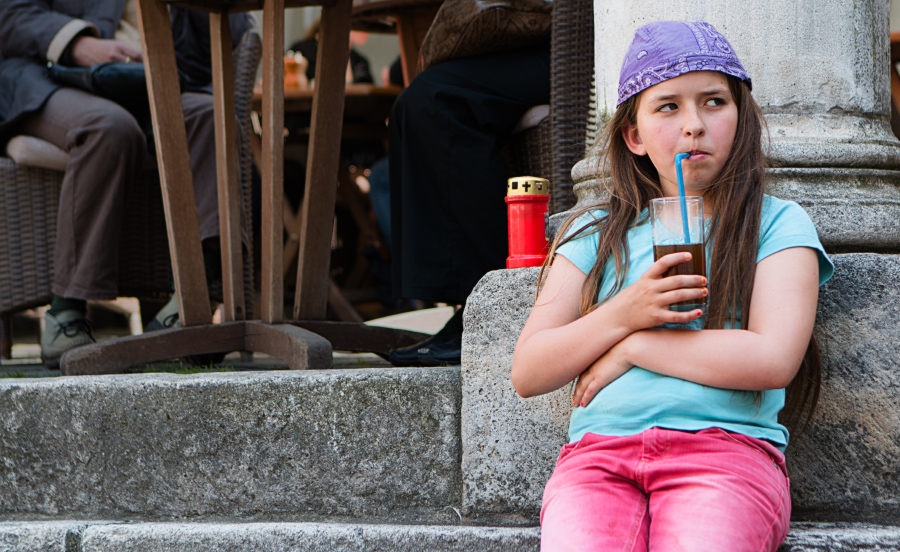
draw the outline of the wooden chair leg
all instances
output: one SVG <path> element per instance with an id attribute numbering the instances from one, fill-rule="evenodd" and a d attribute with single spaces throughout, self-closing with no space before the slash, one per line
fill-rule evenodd
<path id="1" fill-rule="evenodd" d="M 334 350 L 354 352 L 369 352 L 374 353 L 384 358 L 388 358 L 390 349 L 404 348 L 421 342 L 431 336 L 423 333 L 348 322 L 342 322 L 307 320 L 298 320 L 290 322 L 295 326 L 303 328 L 324 338 L 329 342 Z"/>
<path id="2" fill-rule="evenodd" d="M 349 54 L 349 36 L 352 0 L 337 0 L 333 5 L 323 6 L 319 36 L 311 131 L 307 167 L 306 190 L 301 210 L 303 226 L 300 235 L 300 257 L 294 307 L 294 319 L 324 319 L 328 286 L 328 273 L 330 257 L 330 236 L 332 231 L 336 190 L 335 175 L 338 168 L 344 104 L 345 70 Z"/>
<path id="3" fill-rule="evenodd" d="M 115 339 L 73 349 L 64 354 L 61 360 L 61 375 L 119 374 L 132 365 L 162 361 L 185 356 L 230 351 L 260 352 L 280 358 L 288 363 L 291 369 L 327 369 L 332 367 L 332 348 L 329 342 L 315 334 L 292 325 L 270 324 L 257 321 L 238 321 L 219 324 L 198 325 L 175 328 Z"/>
<path id="4" fill-rule="evenodd" d="M 184 119 L 169 12 L 165 3 L 158 0 L 137 0 L 136 5 L 141 32 L 145 71 L 147 79 L 160 179 L 166 216 L 169 244 L 173 262 L 173 274 L 178 295 L 180 320 L 183 325 L 206 324 L 210 322 L 207 286 L 200 239 L 199 224 L 193 190 L 186 129 L 181 123 Z"/>
<path id="5" fill-rule="evenodd" d="M 282 321 L 284 313 L 283 294 L 283 160 L 284 102 L 283 98 L 284 72 L 283 64 L 284 28 L 284 0 L 266 0 L 263 6 L 263 53 L 262 57 L 263 79 L 261 152 L 264 163 L 260 166 L 261 178 L 261 259 L 262 267 L 260 287 L 261 291 L 261 320 L 273 323 Z"/>
<path id="6" fill-rule="evenodd" d="M 340 320 L 345 322 L 364 323 L 363 319 L 344 296 L 339 287 L 335 284 L 333 280 L 329 278 L 329 284 L 328 303 L 334 310 Z"/>
<path id="7" fill-rule="evenodd" d="M 218 207 L 220 223 L 221 258 L 223 283 L 223 317 L 225 321 L 245 320 L 245 301 L 243 283 L 243 265 L 240 220 L 240 183 L 237 151 L 238 135 L 237 125 L 234 116 L 234 93 L 232 69 L 231 34 L 228 15 L 214 12 L 210 16 L 210 36 L 216 125 L 215 136 L 217 167 Z"/>

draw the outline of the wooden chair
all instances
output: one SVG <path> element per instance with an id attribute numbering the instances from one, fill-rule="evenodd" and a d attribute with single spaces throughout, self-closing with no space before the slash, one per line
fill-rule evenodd
<path id="1" fill-rule="evenodd" d="M 51 302 L 54 269 L 53 260 L 60 187 L 68 155 L 54 145 L 32 137 L 19 136 L 12 139 L 7 146 L 9 156 L 0 157 L 0 332 L 3 358 L 9 358 L 12 344 L 11 326 L 13 314 Z M 119 295 L 157 303 L 166 301 L 174 288 L 158 169 L 154 163 L 152 168 L 142 171 L 129 192 L 120 247 L 119 276 Z M 232 57 L 235 88 L 235 108 L 242 138 L 239 163 L 240 169 L 241 204 L 247 233 L 252 232 L 251 195 L 250 113 L 253 87 L 261 53 L 260 35 L 253 30 L 246 32 Z M 248 254 L 243 265 L 243 289 L 252 298 L 254 287 L 253 256 Z M 222 287 L 219 283 L 210 290 L 211 299 L 222 301 Z"/>
<path id="2" fill-rule="evenodd" d="M 594 59 L 593 4 L 592 0 L 553 0 L 551 43 L 551 95 L 548 113 L 546 106 L 537 106 L 524 116 L 518 128 L 504 145 L 504 154 L 514 174 L 537 176 L 551 180 L 551 215 L 573 207 L 576 200 L 572 191 L 571 169 L 585 154 L 593 86 Z M 416 75 L 416 62 L 421 44 L 440 5 L 440 0 L 354 0 L 353 28 L 374 32 L 394 32 L 398 34 L 406 84 Z"/>
<path id="3" fill-rule="evenodd" d="M 538 176 L 550 180 L 551 198 L 549 210 L 550 215 L 565 211 L 574 206 L 576 199 L 573 193 L 572 167 L 585 156 L 592 95 L 594 66 L 593 21 L 593 4 L 591 0 L 553 0 L 551 36 L 551 93 L 549 110 L 544 106 L 537 106 L 526 113 L 519 125 L 520 130 L 513 133 L 504 146 L 504 153 L 514 175 Z M 540 113 L 548 113 L 543 118 Z"/>

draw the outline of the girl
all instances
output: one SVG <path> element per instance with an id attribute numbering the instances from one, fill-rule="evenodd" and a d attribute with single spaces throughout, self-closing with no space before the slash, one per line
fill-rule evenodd
<path id="1" fill-rule="evenodd" d="M 543 551 L 670 550 L 705 551 L 776 550 L 788 531 L 790 500 L 783 453 L 789 432 L 779 421 L 789 382 L 786 424 L 797 424 L 809 415 L 817 397 L 819 362 L 812 336 L 819 287 L 834 272 L 807 214 L 796 204 L 765 195 L 761 111 L 750 94 L 751 80 L 725 38 L 704 22 L 655 22 L 639 29 L 626 55 L 620 76 L 618 105 L 603 139 L 609 201 L 578 211 L 563 225 L 553 246 L 552 263 L 516 347 L 511 380 L 523 398 L 550 392 L 575 380 L 569 436 L 544 493 L 541 515 Z M 691 259 L 688 253 L 672 253 L 654 263 L 647 210 L 650 199 L 678 195 L 675 155 L 689 153 L 682 166 L 687 195 L 703 196 L 708 220 L 707 252 L 709 281 L 698 275 L 663 276 L 669 268 Z M 709 317 L 704 330 L 657 329 L 662 323 L 692 321 L 703 313 L 669 311 L 670 304 L 709 295 Z"/>

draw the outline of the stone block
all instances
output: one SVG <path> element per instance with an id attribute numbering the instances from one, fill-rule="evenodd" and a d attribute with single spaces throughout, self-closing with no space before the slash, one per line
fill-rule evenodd
<path id="1" fill-rule="evenodd" d="M 60 522 L 0 522 L 0 550 L 7 552 L 57 551 L 62 552 L 205 552 L 212 549 L 221 552 L 376 552 L 535 552 L 539 550 L 540 529 L 536 527 L 515 527 L 440 525 L 412 525 L 353 523 L 209 523 L 203 522 L 153 523 Z M 900 527 L 846 523 L 794 523 L 779 552 L 848 552 L 860 550 L 884 551 L 900 549 Z"/>
<path id="2" fill-rule="evenodd" d="M 417 516 L 421 512 L 442 511 L 460 503 L 459 374 L 456 366 L 424 370 L 394 368 L 183 375 L 163 374 L 0 380 L 0 515 L 119 519 L 136 517 L 166 519 L 194 516 L 269 519 L 291 516 Z"/>
<path id="3" fill-rule="evenodd" d="M 823 356 L 823 379 L 818 411 L 806 432 L 792 441 L 787 451 L 789 472 L 792 479 L 793 519 L 829 521 L 864 521 L 896 524 L 900 517 L 900 255 L 844 254 L 832 256 L 836 266 L 835 277 L 821 289 L 816 330 Z"/>
<path id="4" fill-rule="evenodd" d="M 452 526 L 392 525 L 321 523 L 236 523 L 232 524 L 147 523 L 91 528 L 85 532 L 81 552 L 204 552 L 215 550 L 219 552 L 276 552 L 280 551 L 313 552 L 364 552 L 381 551 L 402 552 L 517 552 L 538 550 L 539 529 L 535 527 L 526 528 Z"/>
<path id="5" fill-rule="evenodd" d="M 534 302 L 539 267 L 489 272 L 478 284 L 468 299 L 464 316 L 465 329 L 462 353 L 462 401 L 461 418 L 463 490 L 463 512 L 473 515 L 492 513 L 515 514 L 536 520 L 545 482 L 549 478 L 561 445 L 565 443 L 571 405 L 568 387 L 536 398 L 522 399 L 517 395 L 510 382 L 510 371 L 516 342 Z"/>
<path id="6" fill-rule="evenodd" d="M 818 521 L 850 521 L 894 523 L 900 518 L 900 345 L 900 255 L 844 254 L 833 256 L 837 269 L 835 277 L 821 289 L 816 333 L 823 353 L 823 382 L 819 409 L 808 429 L 788 446 L 788 463 L 791 477 L 794 519 Z M 490 272 L 476 287 L 466 306 L 462 367 L 462 434 L 463 507 L 467 514 L 517 514 L 537 519 L 543 486 L 552 471 L 560 444 L 565 442 L 569 411 L 569 387 L 541 397 L 523 400 L 514 393 L 509 377 L 515 343 L 533 304 L 538 268 Z"/>
<path id="7" fill-rule="evenodd" d="M 5 552 L 80 552 L 81 536 L 88 524 L 70 521 L 29 521 L 24 522 L 0 522 L 0 551 Z"/>
<path id="8" fill-rule="evenodd" d="M 793 523 L 784 544 L 779 548 L 779 552 L 855 552 L 864 550 L 869 551 L 891 551 L 900 550 L 900 527 L 864 524 L 842 523 Z"/>

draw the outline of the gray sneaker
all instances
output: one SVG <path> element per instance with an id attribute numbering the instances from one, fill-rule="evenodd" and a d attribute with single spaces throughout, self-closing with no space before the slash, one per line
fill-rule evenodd
<path id="1" fill-rule="evenodd" d="M 169 302 L 161 308 L 154 318 L 145 328 L 145 332 L 151 332 L 165 329 L 181 327 L 178 308 L 177 295 L 173 294 Z M 211 353 L 185 356 L 183 360 L 195 366 L 207 366 L 211 364 L 218 364 L 222 362 L 227 354 L 224 353 Z"/>
<path id="2" fill-rule="evenodd" d="M 144 331 L 149 332 L 176 327 L 180 327 L 177 295 L 173 294 L 169 302 L 159 310 L 152 321 L 148 323 Z"/>
<path id="3" fill-rule="evenodd" d="M 48 312 L 45 316 L 45 327 L 41 335 L 41 357 L 46 366 L 50 369 L 59 369 L 60 357 L 67 351 L 77 347 L 90 344 L 96 342 L 92 335 L 90 322 L 86 319 L 84 314 L 77 310 L 65 310 L 54 316 Z"/>

